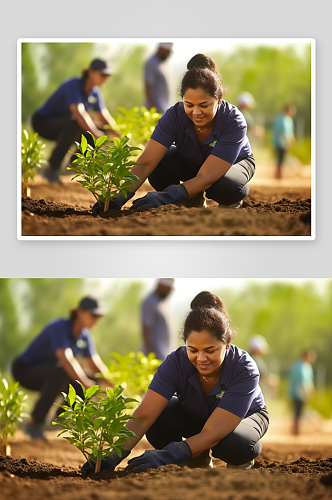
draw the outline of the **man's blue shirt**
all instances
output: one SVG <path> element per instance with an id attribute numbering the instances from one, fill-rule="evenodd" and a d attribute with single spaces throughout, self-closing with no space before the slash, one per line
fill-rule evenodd
<path id="1" fill-rule="evenodd" d="M 69 319 L 60 319 L 50 322 L 19 357 L 20 360 L 27 364 L 31 364 L 49 360 L 52 361 L 57 359 L 55 352 L 58 349 L 62 349 L 71 348 L 73 352 L 74 356 L 80 354 L 84 357 L 91 357 L 96 351 L 90 330 L 83 328 L 79 336 L 74 336 L 72 332 L 73 320 Z"/>
<path id="2" fill-rule="evenodd" d="M 226 352 L 219 381 L 215 387 L 205 396 L 200 386 L 197 370 L 188 358 L 185 346 L 180 347 L 167 356 L 158 369 L 148 388 L 168 399 L 176 393 L 181 407 L 189 414 L 206 420 L 218 406 L 242 418 L 252 414 L 265 407 L 264 399 L 259 385 L 259 372 L 256 364 L 248 353 L 232 344 Z"/>
<path id="3" fill-rule="evenodd" d="M 147 326 L 149 329 L 149 338 L 151 345 L 151 349 L 155 354 L 157 359 L 163 360 L 173 348 L 173 341 L 171 316 L 168 301 L 160 298 L 156 292 L 152 292 L 144 301 L 142 307 L 142 322 L 143 326 Z M 147 346 L 144 344 L 142 348 L 144 354 L 148 354 Z"/>
<path id="4" fill-rule="evenodd" d="M 192 121 L 185 112 L 182 101 L 170 107 L 164 115 L 160 118 L 154 131 L 151 136 L 152 139 L 168 148 L 174 143 L 177 148 L 177 152 L 184 160 L 201 166 L 210 154 L 233 164 L 248 157 L 252 153 L 249 141 L 246 134 L 247 130 L 247 125 L 243 114 L 234 106 L 223 100 L 217 109 L 212 132 L 200 145 L 195 135 L 194 126 Z"/>
<path id="5" fill-rule="evenodd" d="M 65 81 L 60 86 L 38 110 L 39 114 L 45 117 L 51 117 L 58 115 L 69 114 L 71 113 L 69 107 L 72 104 L 76 104 L 83 103 L 86 109 L 91 108 L 96 111 L 99 111 L 105 108 L 104 101 L 100 90 L 96 85 L 92 88 L 91 92 L 87 94 L 84 89 L 85 80 L 82 76 L 81 78 L 72 78 Z"/>

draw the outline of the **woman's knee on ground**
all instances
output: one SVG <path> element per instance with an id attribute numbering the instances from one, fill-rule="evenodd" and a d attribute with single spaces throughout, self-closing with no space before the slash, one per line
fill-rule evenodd
<path id="1" fill-rule="evenodd" d="M 221 441 L 214 447 L 212 449 L 212 455 L 214 458 L 218 458 L 227 463 L 233 465 L 241 465 L 259 456 L 262 450 L 262 445 L 260 441 L 254 442 L 248 439 L 244 436 L 233 432 Z"/>
<path id="2" fill-rule="evenodd" d="M 206 197 L 211 199 L 221 204 L 226 205 L 230 205 L 238 202 L 242 200 L 248 196 L 249 192 L 249 188 L 248 184 L 242 185 L 237 182 L 231 178 L 228 178 L 224 176 L 213 184 L 211 187 L 206 190 Z"/>

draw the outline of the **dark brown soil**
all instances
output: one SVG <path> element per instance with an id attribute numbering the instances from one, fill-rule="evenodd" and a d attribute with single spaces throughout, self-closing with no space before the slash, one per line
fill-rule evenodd
<path id="1" fill-rule="evenodd" d="M 332 421 L 319 420 L 318 422 L 308 422 L 304 428 L 301 436 L 292 436 L 289 432 L 290 422 L 271 422 L 271 429 L 263 439 L 263 453 L 256 459 L 254 468 L 247 471 L 240 471 L 226 468 L 226 463 L 213 458 L 213 469 L 193 469 L 173 465 L 137 472 L 128 472 L 124 470 L 127 460 L 120 464 L 115 472 L 94 474 L 88 477 L 82 477 L 79 470 L 85 459 L 78 450 L 62 438 L 56 438 L 56 432 L 50 431 L 46 432 L 49 441 L 30 441 L 21 433 L 12 444 L 12 457 L 0 457 L 0 500 L 43 500 L 47 498 L 51 500 L 102 500 L 122 500 L 134 498 L 140 500 L 173 500 L 179 498 L 183 500 L 197 500 L 203 498 L 214 500 L 258 500 L 283 500 L 287 499 L 326 500 L 331 498 L 332 490 Z M 149 444 L 143 439 L 132 452 L 133 457 L 139 455 L 146 449 L 150 448 Z"/>
<path id="2" fill-rule="evenodd" d="M 51 465 L 25 459 L 14 459 L 10 457 L 4 457 L 0 456 L 0 472 L 12 474 L 21 477 L 26 477 L 40 479 L 49 479 L 52 477 L 81 477 L 79 471 L 66 467 L 61 468 Z M 325 460 L 312 460 L 302 457 L 292 462 L 279 464 L 275 462 L 270 462 L 263 458 L 259 457 L 255 462 L 253 469 L 262 472 L 282 473 L 290 475 L 299 474 L 306 476 L 325 476 L 332 477 L 332 457 Z M 137 473 L 127 472 L 119 472 L 92 474 L 91 479 L 95 480 L 112 479 L 119 477 L 131 476 Z M 172 466 L 172 470 L 183 469 L 180 467 Z M 166 470 L 171 467 L 165 467 Z"/>
<path id="3" fill-rule="evenodd" d="M 40 176 L 31 187 L 31 198 L 22 198 L 22 236 L 206 236 L 311 236 L 311 198 L 310 177 L 291 175 L 278 182 L 270 177 L 262 175 L 250 183 L 250 193 L 239 210 L 227 210 L 218 208 L 218 204 L 208 199 L 208 208 L 187 208 L 182 206 L 168 205 L 140 213 L 129 211 L 130 202 L 119 212 L 94 216 L 90 211 L 94 201 L 93 195 L 75 181 L 71 182 L 69 176 L 62 176 L 63 184 L 53 183 L 48 185 Z M 134 199 L 142 196 L 152 188 L 146 183 L 136 195 Z"/>
<path id="4" fill-rule="evenodd" d="M 120 499 L 133 498 L 155 500 L 181 498 L 185 500 L 197 499 L 206 496 L 210 499 L 255 499 L 260 498 L 272 500 L 303 498 L 307 500 L 331 498 L 332 489 L 332 458 L 311 460 L 303 456 L 294 461 L 282 463 L 268 460 L 268 452 L 257 459 L 254 468 L 248 471 L 227 470 L 222 462 L 215 461 L 213 469 L 194 469 L 171 465 L 139 472 L 127 472 L 120 466 L 116 472 L 94 474 L 86 478 L 80 476 L 79 467 L 71 466 L 66 454 L 66 447 L 64 446 L 61 453 L 61 459 L 68 464 L 60 466 L 43 462 L 43 453 L 40 454 L 40 461 L 29 460 L 25 458 L 17 459 L 6 457 L 0 458 L 0 499 L 14 498 L 16 500 L 40 500 L 45 498 L 66 500 L 77 499 Z M 322 454 L 327 451 L 323 449 Z"/>

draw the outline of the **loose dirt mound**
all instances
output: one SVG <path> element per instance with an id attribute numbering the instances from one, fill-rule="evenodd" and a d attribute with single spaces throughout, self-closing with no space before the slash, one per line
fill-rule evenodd
<path id="1" fill-rule="evenodd" d="M 311 232 L 311 200 L 310 177 L 302 177 L 297 170 L 293 176 L 286 176 L 284 180 L 278 181 L 262 175 L 250 182 L 250 192 L 241 209 L 235 210 L 220 209 L 215 202 L 208 200 L 207 208 L 187 208 L 182 206 L 168 205 L 140 213 L 128 210 L 132 202 L 128 202 L 122 211 L 106 215 L 94 216 L 90 210 L 95 201 L 92 194 L 75 181 L 71 182 L 69 176 L 62 176 L 63 183 L 48 184 L 39 176 L 31 187 L 31 198 L 22 198 L 22 236 L 202 236 L 309 236 Z M 146 192 L 152 189 L 146 182 L 133 199 L 143 196 Z"/>

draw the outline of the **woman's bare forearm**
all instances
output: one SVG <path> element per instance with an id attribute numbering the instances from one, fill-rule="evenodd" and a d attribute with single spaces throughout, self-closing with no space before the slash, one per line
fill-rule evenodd
<path id="1" fill-rule="evenodd" d="M 212 155 L 210 155 L 201 167 L 196 176 L 183 183 L 188 193 L 188 197 L 191 198 L 201 192 L 206 190 L 219 179 L 224 175 L 225 175 L 232 165 L 225 161 Z"/>

